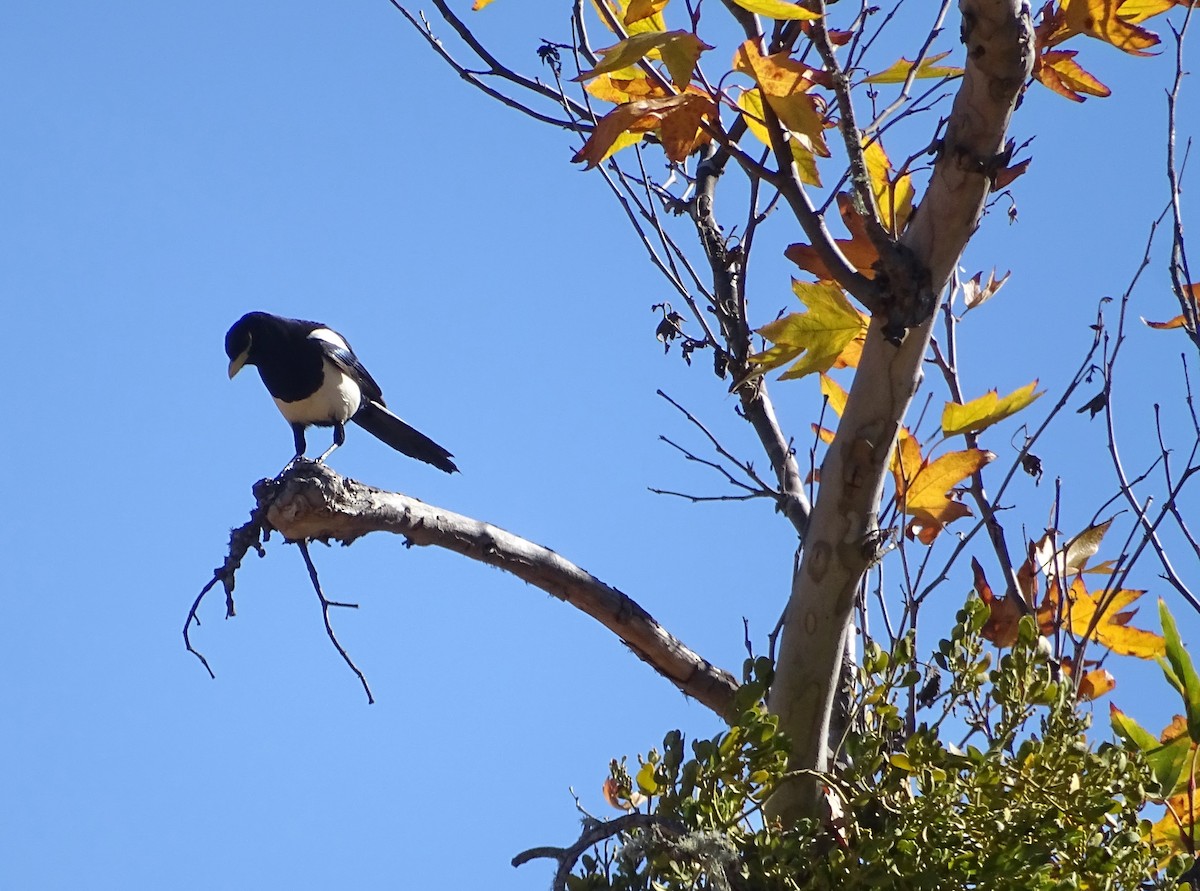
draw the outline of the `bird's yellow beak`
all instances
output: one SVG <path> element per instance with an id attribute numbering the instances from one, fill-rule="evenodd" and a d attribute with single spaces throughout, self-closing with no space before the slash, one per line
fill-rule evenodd
<path id="1" fill-rule="evenodd" d="M 228 368 L 228 375 L 231 380 L 237 374 L 246 363 L 250 352 L 249 347 L 235 358 L 230 361 Z"/>

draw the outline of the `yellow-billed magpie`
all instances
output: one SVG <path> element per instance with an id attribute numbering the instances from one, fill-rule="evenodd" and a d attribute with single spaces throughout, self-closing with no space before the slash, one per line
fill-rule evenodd
<path id="1" fill-rule="evenodd" d="M 387 410 L 379 386 L 359 360 L 344 337 L 321 323 L 282 317 L 263 312 L 249 312 L 236 322 L 226 334 L 225 349 L 230 361 L 228 371 L 230 379 L 245 365 L 254 365 L 282 414 L 293 428 L 297 460 L 303 457 L 306 447 L 304 429 L 310 425 L 333 427 L 333 445 L 316 460 L 320 463 L 345 440 L 345 423 L 351 420 L 394 449 L 450 473 L 457 471 L 451 453 Z"/>

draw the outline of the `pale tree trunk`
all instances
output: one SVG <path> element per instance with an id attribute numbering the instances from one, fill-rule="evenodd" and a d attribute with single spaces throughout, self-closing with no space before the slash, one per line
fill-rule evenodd
<path id="1" fill-rule="evenodd" d="M 881 544 L 878 517 L 884 482 L 897 433 L 920 381 L 933 320 L 932 313 L 896 346 L 885 337 L 885 322 L 878 317 L 872 321 L 841 422 L 821 468 L 820 486 L 787 610 L 769 705 L 793 743 L 792 769 L 822 771 L 829 769 L 828 733 L 845 636 L 860 585 Z M 967 63 L 926 194 L 900 242 L 913 253 L 916 267 L 928 271 L 920 286 L 935 296 L 945 287 L 964 248 L 976 228 L 996 172 L 1006 164 L 1003 154 L 1007 126 L 1035 59 L 1030 5 L 1020 0 L 960 0 Z M 783 786 L 771 801 L 773 813 L 787 818 L 813 813 L 820 785 L 811 777 Z M 890 294 L 884 300 L 904 301 L 905 295 Z"/>

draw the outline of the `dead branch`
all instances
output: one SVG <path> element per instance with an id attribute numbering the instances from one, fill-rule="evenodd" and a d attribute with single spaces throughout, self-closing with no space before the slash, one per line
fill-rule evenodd
<path id="1" fill-rule="evenodd" d="M 380 490 L 340 476 L 325 465 L 300 461 L 276 479 L 259 481 L 254 490 L 265 531 L 278 530 L 288 541 L 337 540 L 347 544 L 370 532 L 389 532 L 406 537 L 408 545 L 441 547 L 506 571 L 585 612 L 616 634 L 635 654 L 684 692 L 723 717 L 728 716 L 738 684 L 732 675 L 706 661 L 664 629 L 646 610 L 618 589 L 609 586 L 555 552 L 489 524 L 423 503 L 402 494 Z"/>

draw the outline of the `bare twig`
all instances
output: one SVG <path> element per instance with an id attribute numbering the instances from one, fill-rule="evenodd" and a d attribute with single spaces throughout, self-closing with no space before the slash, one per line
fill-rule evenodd
<path id="1" fill-rule="evenodd" d="M 321 587 L 316 567 L 311 558 L 306 540 L 297 541 L 312 584 L 321 604 L 325 630 L 327 636 L 341 657 L 358 678 L 367 696 L 368 704 L 374 704 L 374 699 L 365 676 L 348 654 L 337 638 L 331 623 L 329 615 L 331 607 L 357 608 L 357 604 L 353 604 L 331 601 L 325 595 Z"/>

